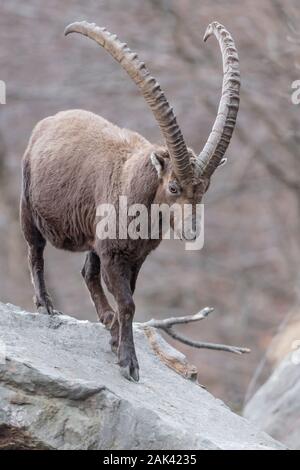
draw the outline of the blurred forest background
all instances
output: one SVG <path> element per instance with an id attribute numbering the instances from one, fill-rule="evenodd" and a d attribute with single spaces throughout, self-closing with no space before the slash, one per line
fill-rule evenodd
<path id="1" fill-rule="evenodd" d="M 295 0 L 95 0 L 26 0 L 0 0 L 0 79 L 7 83 L 7 104 L 0 107 L 0 299 L 33 310 L 32 297 L 33 293 L 27 268 L 26 247 L 19 228 L 18 211 L 20 184 L 20 162 L 33 126 L 42 118 L 67 108 L 84 108 L 100 114 L 119 125 L 137 130 L 150 140 L 161 141 L 158 127 L 135 86 L 120 67 L 100 47 L 80 36 L 64 37 L 63 30 L 69 22 L 85 19 L 106 27 L 137 51 L 162 86 L 177 115 L 187 143 L 198 152 L 205 142 L 215 117 L 221 91 L 222 71 L 219 47 L 213 38 L 204 45 L 202 38 L 208 24 L 215 19 L 223 23 L 234 36 L 240 55 L 242 79 L 241 107 L 236 131 L 228 152 L 229 163 L 215 174 L 205 201 L 205 246 L 201 252 L 187 252 L 180 242 L 165 242 L 148 258 L 141 271 L 135 296 L 137 321 L 174 315 L 194 313 L 205 306 L 214 306 L 217 311 L 207 320 L 185 332 L 194 338 L 251 347 L 252 355 L 237 357 L 225 353 L 196 350 L 177 344 L 198 367 L 200 382 L 238 411 L 241 407 L 247 390 L 251 394 L 281 356 L 290 349 L 294 339 L 300 339 L 300 292 L 299 288 L 300 240 L 300 209 L 299 106 L 291 104 L 292 82 L 300 78 L 300 59 L 299 1 Z M 96 320 L 96 315 L 80 275 L 84 254 L 69 254 L 47 247 L 46 268 L 48 284 L 57 308 L 75 317 Z"/>

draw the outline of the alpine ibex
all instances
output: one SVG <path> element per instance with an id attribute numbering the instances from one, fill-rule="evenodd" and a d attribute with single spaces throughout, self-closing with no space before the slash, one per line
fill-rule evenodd
<path id="1" fill-rule="evenodd" d="M 112 203 L 117 207 L 120 194 L 128 197 L 128 204 L 139 203 L 149 207 L 154 203 L 181 204 L 189 203 L 194 206 L 200 202 L 209 185 L 212 174 L 221 163 L 234 129 L 239 105 L 240 77 L 238 55 L 233 39 L 223 26 L 214 21 L 207 29 L 204 40 L 214 33 L 222 50 L 224 75 L 222 93 L 217 116 L 212 131 L 202 152 L 198 156 L 187 147 L 172 109 L 158 83 L 150 74 L 146 67 L 130 49 L 104 28 L 85 22 L 75 22 L 66 28 L 65 35 L 76 31 L 94 40 L 106 50 L 118 61 L 138 87 L 153 113 L 165 140 L 165 147 L 152 144 L 135 132 L 120 128 L 93 113 L 81 110 L 68 110 L 47 118 L 38 123 L 33 132 L 23 159 L 23 183 L 21 201 L 21 223 L 29 251 L 29 262 L 35 293 L 35 302 L 38 309 L 51 314 L 55 311 L 45 285 L 43 254 L 47 239 L 56 248 L 79 252 L 88 251 L 82 273 L 101 322 L 110 329 L 112 350 L 118 353 L 118 360 L 122 373 L 127 379 L 139 380 L 139 368 L 134 346 L 132 324 L 135 308 L 133 295 L 138 274 L 142 264 L 149 253 L 158 246 L 160 240 L 105 239 L 101 241 L 96 235 L 96 210 L 100 203 Z M 117 313 L 113 311 L 102 289 L 101 276 L 117 302 Z"/>

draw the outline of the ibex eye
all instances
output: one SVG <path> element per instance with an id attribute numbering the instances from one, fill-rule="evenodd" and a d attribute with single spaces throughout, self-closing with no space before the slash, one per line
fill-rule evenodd
<path id="1" fill-rule="evenodd" d="M 180 192 L 180 188 L 174 183 L 170 183 L 169 186 L 169 191 L 170 193 L 176 195 L 174 194 L 179 194 Z"/>

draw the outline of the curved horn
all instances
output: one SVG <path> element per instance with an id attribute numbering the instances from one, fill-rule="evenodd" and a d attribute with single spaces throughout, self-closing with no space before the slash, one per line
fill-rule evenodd
<path id="1" fill-rule="evenodd" d="M 228 31 L 222 25 L 217 22 L 213 22 L 208 27 L 204 36 L 205 42 L 213 33 L 219 42 L 222 53 L 223 63 L 223 79 L 222 94 L 216 119 L 213 128 L 207 141 L 201 153 L 197 158 L 201 174 L 210 177 L 221 161 L 226 151 L 235 127 L 236 120 L 239 106 L 240 76 L 238 54 L 233 39 Z"/>
<path id="2" fill-rule="evenodd" d="M 94 40 L 112 55 L 115 60 L 118 61 L 139 88 L 141 92 L 152 111 L 158 123 L 165 140 L 173 165 L 174 172 L 182 184 L 187 184 L 191 181 L 193 174 L 188 152 L 186 145 L 172 109 L 169 104 L 158 82 L 151 76 L 144 63 L 140 61 L 136 53 L 132 52 L 125 43 L 120 42 L 117 36 L 110 33 L 105 29 L 84 21 L 70 24 L 65 31 L 65 35 L 74 32 L 80 33 Z"/>

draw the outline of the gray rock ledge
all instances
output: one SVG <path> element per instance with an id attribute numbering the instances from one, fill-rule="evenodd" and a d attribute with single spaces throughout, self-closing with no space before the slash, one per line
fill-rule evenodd
<path id="1" fill-rule="evenodd" d="M 53 317 L 25 312 L 15 306 L 0 303 L 0 449 L 160 449 L 169 450 L 192 449 L 284 449 L 283 445 L 277 442 L 243 418 L 230 411 L 221 401 L 216 399 L 196 383 L 183 377 L 166 365 L 150 346 L 149 337 L 141 326 L 135 325 L 135 340 L 141 368 L 141 378 L 138 384 L 128 382 L 120 375 L 115 356 L 111 353 L 109 345 L 109 334 L 101 324 L 78 320 L 65 316 Z M 170 353 L 171 347 L 166 344 L 166 350 Z M 181 355 L 174 350 L 174 358 Z"/>

